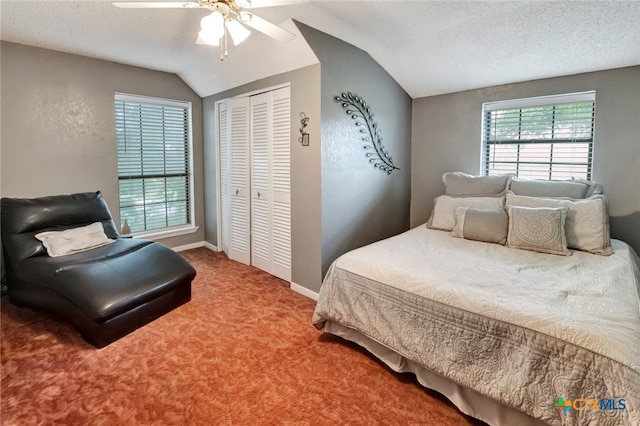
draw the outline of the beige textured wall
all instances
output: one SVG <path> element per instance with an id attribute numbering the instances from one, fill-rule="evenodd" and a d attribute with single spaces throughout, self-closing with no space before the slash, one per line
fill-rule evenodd
<path id="1" fill-rule="evenodd" d="M 69 54 L 4 42 L 1 45 L 1 151 L 1 196 L 6 197 L 19 197 L 23 198 L 101 190 L 113 214 L 115 221 L 119 224 L 119 205 L 114 113 L 114 93 L 118 92 L 191 101 L 193 106 L 193 134 L 195 221 L 200 228 L 195 234 L 159 240 L 172 247 L 202 241 L 204 237 L 204 222 L 202 140 L 202 100 L 176 75 Z"/>
<path id="2" fill-rule="evenodd" d="M 640 253 L 640 66 L 630 67 L 498 86 L 438 96 L 417 99 L 413 100 L 411 225 L 416 226 L 427 221 L 433 206 L 433 198 L 445 192 L 441 177 L 444 172 L 457 170 L 478 175 L 481 165 L 481 138 L 482 102 L 596 90 L 596 113 L 592 179 L 603 184 L 610 203 L 612 236 L 628 242 Z"/>

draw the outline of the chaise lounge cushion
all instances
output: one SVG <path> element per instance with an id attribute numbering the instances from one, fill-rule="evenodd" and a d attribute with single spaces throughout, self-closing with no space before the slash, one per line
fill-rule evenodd
<path id="1" fill-rule="evenodd" d="M 191 266 L 180 258 L 176 258 L 176 253 L 160 244 L 145 240 L 117 239 L 114 243 L 85 252 L 59 257 L 40 256 L 27 259 L 22 264 L 17 276 L 20 281 L 50 288 L 80 308 L 90 318 L 98 322 L 103 322 L 170 291 L 180 283 L 180 278 L 193 272 Z"/>

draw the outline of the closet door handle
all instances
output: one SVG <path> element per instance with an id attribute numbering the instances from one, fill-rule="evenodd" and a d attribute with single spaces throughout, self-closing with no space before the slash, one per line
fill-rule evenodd
<path id="1" fill-rule="evenodd" d="M 235 194 L 237 197 L 239 194 L 239 189 L 236 189 Z"/>
<path id="2" fill-rule="evenodd" d="M 257 192 L 257 197 L 260 198 L 261 197 L 261 193 L 259 192 Z"/>

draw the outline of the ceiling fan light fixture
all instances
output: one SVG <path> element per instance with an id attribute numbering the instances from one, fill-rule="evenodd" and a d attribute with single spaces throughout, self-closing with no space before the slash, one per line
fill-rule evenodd
<path id="1" fill-rule="evenodd" d="M 201 45 L 206 45 L 219 46 L 220 42 L 220 38 L 213 38 L 202 32 L 201 30 L 198 34 L 197 41 L 196 39 L 196 44 Z"/>
<path id="2" fill-rule="evenodd" d="M 210 40 L 215 39 L 219 40 L 225 33 L 225 18 L 219 11 L 214 11 L 209 15 L 204 17 L 201 21 L 201 30 L 198 36 L 205 40 Z"/>
<path id="3" fill-rule="evenodd" d="M 226 26 L 229 33 L 235 46 L 239 45 L 245 40 L 246 40 L 251 33 L 251 31 L 244 27 L 241 23 L 234 19 L 227 21 Z"/>
<path id="4" fill-rule="evenodd" d="M 220 46 L 220 60 L 223 61 L 228 55 L 228 38 L 231 37 L 233 44 L 237 46 L 246 40 L 251 33 L 249 27 L 276 40 L 284 42 L 290 41 L 295 38 L 295 34 L 252 13 L 244 10 L 245 8 L 269 6 L 271 2 L 287 4 L 292 3 L 305 2 L 310 0 L 213 0 L 169 1 L 165 0 L 159 1 L 112 1 L 113 5 L 120 8 L 153 9 L 204 9 L 210 11 L 210 14 L 201 19 L 201 28 L 196 41 L 198 45 Z"/>

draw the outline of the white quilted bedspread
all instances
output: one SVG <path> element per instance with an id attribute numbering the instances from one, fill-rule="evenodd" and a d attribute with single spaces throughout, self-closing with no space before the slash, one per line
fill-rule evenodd
<path id="1" fill-rule="evenodd" d="M 638 272 L 637 257 L 624 242 L 612 240 L 613 256 L 602 256 L 572 250 L 572 256 L 559 256 L 509 248 L 498 245 L 453 238 L 446 232 L 428 229 L 424 226 L 419 226 L 403 234 L 350 252 L 338 259 L 334 266 L 372 280 L 478 314 L 528 328 L 567 341 L 618 361 L 640 372 L 640 308 L 638 300 Z"/>

